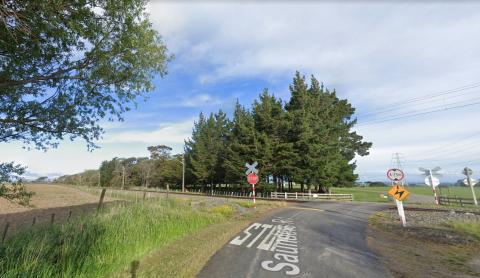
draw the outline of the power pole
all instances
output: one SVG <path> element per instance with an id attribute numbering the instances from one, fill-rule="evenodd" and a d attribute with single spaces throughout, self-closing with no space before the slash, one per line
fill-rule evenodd
<path id="1" fill-rule="evenodd" d="M 185 165 L 184 152 L 182 155 L 182 163 L 181 161 L 182 165 L 182 192 L 185 192 Z"/>
<path id="2" fill-rule="evenodd" d="M 122 165 L 122 189 L 125 189 L 125 165 Z"/>

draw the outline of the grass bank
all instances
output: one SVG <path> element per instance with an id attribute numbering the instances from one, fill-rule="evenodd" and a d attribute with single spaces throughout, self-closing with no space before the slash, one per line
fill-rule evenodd
<path id="1" fill-rule="evenodd" d="M 20 233 L 10 239 L 0 247 L 0 277 L 102 277 L 112 273 L 167 243 L 212 224 L 225 221 L 226 217 L 221 213 L 195 211 L 187 205 L 171 200 L 163 200 L 147 201 L 131 205 L 114 207 L 96 217 L 86 216 L 66 224 L 41 227 Z"/>
<path id="2" fill-rule="evenodd" d="M 387 215 L 392 212 L 380 212 L 370 218 L 367 239 L 369 247 L 381 256 L 384 264 L 394 277 L 435 277 L 439 278 L 466 277 L 480 277 L 480 255 L 478 251 L 480 247 L 480 221 L 468 220 L 459 217 L 451 217 L 456 220 L 443 222 L 433 218 L 443 216 L 425 211 L 414 222 L 407 214 L 407 227 L 401 227 L 397 218 L 394 220 Z"/>

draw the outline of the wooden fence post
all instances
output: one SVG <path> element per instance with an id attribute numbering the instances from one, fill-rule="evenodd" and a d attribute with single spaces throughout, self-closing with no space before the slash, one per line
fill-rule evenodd
<path id="1" fill-rule="evenodd" d="M 10 224 L 8 221 L 5 226 L 2 238 L 2 243 L 4 242 L 9 228 Z"/>
<path id="2" fill-rule="evenodd" d="M 51 224 L 53 224 L 55 219 L 55 213 L 52 213 L 51 216 Z"/>
<path id="3" fill-rule="evenodd" d="M 101 192 L 101 193 L 99 201 L 97 208 L 97 214 L 98 212 L 101 208 L 103 204 L 104 199 L 106 191 L 106 188 L 103 188 Z"/>
<path id="4" fill-rule="evenodd" d="M 36 217 L 35 215 L 32 222 L 32 226 L 34 226 L 36 223 Z"/>

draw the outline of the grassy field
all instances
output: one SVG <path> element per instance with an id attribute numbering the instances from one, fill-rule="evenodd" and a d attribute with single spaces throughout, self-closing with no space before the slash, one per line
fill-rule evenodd
<path id="1" fill-rule="evenodd" d="M 141 261 L 143 257 L 159 249 L 163 246 L 181 239 L 187 235 L 193 235 L 207 227 L 230 222 L 235 211 L 228 203 L 214 204 L 203 209 L 194 209 L 190 203 L 185 200 L 177 201 L 171 198 L 163 198 L 112 207 L 95 217 L 91 215 L 79 218 L 74 221 L 63 224 L 48 225 L 19 233 L 0 246 L 0 277 L 58 277 L 95 277 L 116 276 L 136 262 Z M 194 255 L 182 253 L 181 257 L 189 258 Z M 209 254 L 203 254 L 208 260 Z M 227 225 L 226 233 L 231 227 Z M 243 219 L 247 218 L 250 214 L 246 214 Z M 270 208 L 266 204 L 265 209 Z"/>
<path id="2" fill-rule="evenodd" d="M 337 193 L 354 194 L 354 201 L 379 202 L 388 202 L 388 199 L 380 197 L 380 193 L 386 195 L 390 187 L 355 187 L 351 188 L 332 188 L 331 191 L 333 193 Z M 442 195 L 446 195 L 467 198 L 472 198 L 470 188 L 464 187 L 449 187 L 448 189 L 444 188 L 441 188 Z M 432 196 L 432 189 L 429 187 L 421 187 L 417 186 L 413 187 L 406 186 L 407 190 L 413 194 L 429 196 Z M 480 198 L 480 187 L 476 187 L 475 190 L 477 198 Z"/>

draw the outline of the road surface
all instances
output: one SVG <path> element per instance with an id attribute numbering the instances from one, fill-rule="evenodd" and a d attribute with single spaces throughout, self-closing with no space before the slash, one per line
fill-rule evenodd
<path id="1" fill-rule="evenodd" d="M 213 256 L 199 274 L 198 278 L 289 277 L 389 277 L 388 273 L 380 261 L 378 256 L 368 248 L 366 240 L 366 231 L 368 218 L 372 213 L 388 206 L 384 204 L 346 202 L 309 202 L 294 205 L 271 214 L 257 222 L 253 223 L 237 235 Z"/>

